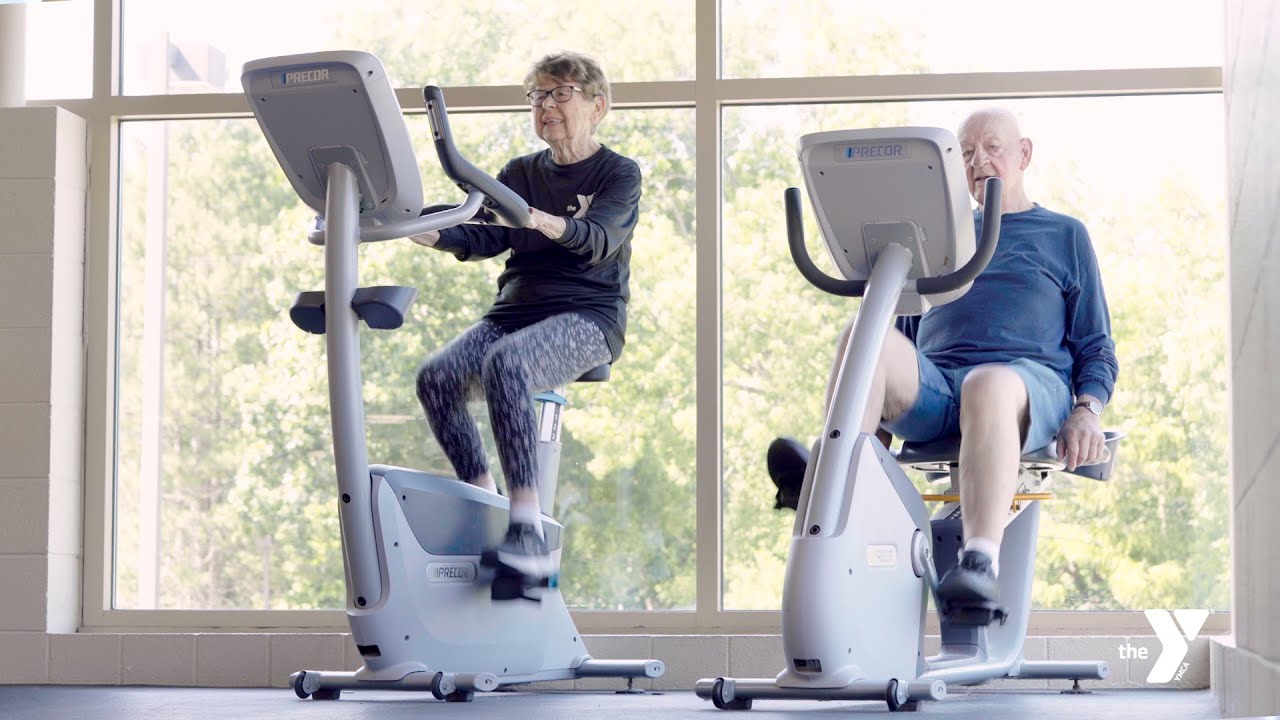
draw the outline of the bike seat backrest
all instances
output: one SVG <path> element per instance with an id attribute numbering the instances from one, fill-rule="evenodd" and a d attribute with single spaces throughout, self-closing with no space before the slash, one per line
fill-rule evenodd
<path id="1" fill-rule="evenodd" d="M 1091 465 L 1078 467 L 1073 471 L 1066 471 L 1063 463 L 1057 459 L 1056 439 L 1044 447 L 1022 455 L 1020 467 L 1031 472 L 1045 472 L 1058 471 L 1102 481 L 1108 480 L 1116 459 L 1118 444 L 1127 434 L 1122 431 L 1105 431 L 1106 452 L 1100 461 Z M 904 442 L 896 457 L 899 465 L 931 473 L 944 473 L 959 465 L 960 435 L 954 435 L 927 442 Z"/>

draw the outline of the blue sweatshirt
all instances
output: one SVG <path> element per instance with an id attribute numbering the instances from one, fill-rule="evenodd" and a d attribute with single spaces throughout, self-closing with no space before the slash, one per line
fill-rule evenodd
<path id="1" fill-rule="evenodd" d="M 1107 404 L 1113 391 L 1118 372 L 1108 310 L 1095 255 L 1087 232 L 1081 221 L 1037 206 L 1030 210 L 1002 215 L 999 243 L 992 259 L 965 295 L 950 303 L 929 309 L 924 315 L 898 318 L 897 325 L 932 362 L 945 369 L 1010 361 L 1021 356 L 1052 368 L 1075 395 L 1089 394 Z M 982 215 L 975 211 L 976 236 L 981 237 Z"/>

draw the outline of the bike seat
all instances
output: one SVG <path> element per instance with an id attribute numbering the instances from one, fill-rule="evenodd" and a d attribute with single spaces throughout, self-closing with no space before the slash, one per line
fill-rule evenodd
<path id="1" fill-rule="evenodd" d="M 1127 435 L 1124 431 L 1104 431 L 1106 447 L 1102 458 L 1094 464 L 1078 467 L 1073 471 L 1066 471 L 1063 463 L 1057 459 L 1056 438 L 1047 445 L 1023 455 L 1020 462 L 1022 469 L 1033 472 L 1045 472 L 1058 471 L 1102 481 L 1108 480 L 1115 462 L 1119 442 Z M 904 442 L 896 457 L 899 465 L 931 473 L 945 473 L 959 463 L 960 435 L 956 434 L 926 442 Z"/>
<path id="2" fill-rule="evenodd" d="M 603 364 L 589 370 L 577 379 L 575 382 L 605 382 L 609 380 L 611 373 L 611 364 Z"/>

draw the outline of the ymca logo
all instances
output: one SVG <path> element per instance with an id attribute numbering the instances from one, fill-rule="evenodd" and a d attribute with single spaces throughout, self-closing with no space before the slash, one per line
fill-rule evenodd
<path id="1" fill-rule="evenodd" d="M 594 194 L 588 195 L 576 194 L 577 205 L 570 204 L 566 208 L 566 212 L 573 212 L 572 217 L 579 219 L 584 217 L 594 198 Z"/>
<path id="2" fill-rule="evenodd" d="M 1162 651 L 1147 678 L 1148 683 L 1161 684 L 1169 682 L 1184 672 L 1190 664 L 1183 661 L 1188 651 L 1188 643 L 1196 638 L 1209 614 L 1209 610 L 1180 609 L 1172 611 L 1160 610 L 1146 610 L 1145 614 L 1162 645 Z"/>

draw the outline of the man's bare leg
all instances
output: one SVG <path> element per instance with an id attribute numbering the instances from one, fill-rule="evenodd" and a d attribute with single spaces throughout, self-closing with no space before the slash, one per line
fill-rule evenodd
<path id="1" fill-rule="evenodd" d="M 863 432 L 875 434 L 883 420 L 895 420 L 913 406 L 919 394 L 919 370 L 915 345 L 895 328 L 890 328 L 887 332 L 879 363 L 874 376 L 861 428 Z M 827 384 L 824 408 L 830 408 L 839 371 L 852 330 L 852 325 L 847 325 L 838 340 L 836 354 Z"/>
<path id="2" fill-rule="evenodd" d="M 890 328 L 887 333 L 885 343 L 875 375 L 861 429 L 876 435 L 882 416 L 891 420 L 899 417 L 914 404 L 919 393 L 919 372 L 915 347 L 906 337 L 894 328 Z M 775 508 L 795 508 L 799 498 L 801 484 L 809 459 L 809 450 L 806 446 L 790 438 L 777 438 L 771 443 L 766 456 L 768 472 L 778 490 L 775 499 Z M 838 341 L 833 365 L 828 380 L 824 408 L 829 410 L 842 360 L 851 334 L 851 326 L 846 326 Z M 880 438 L 887 448 L 889 440 L 885 432 Z"/>
<path id="3" fill-rule="evenodd" d="M 977 548 L 989 555 L 997 572 L 998 550 L 1016 489 L 1021 448 L 1022 431 L 1028 421 L 1029 408 L 1026 388 L 1019 374 L 1006 367 L 991 365 L 976 368 L 965 377 L 961 391 L 960 425 L 961 429 L 960 470 L 960 498 L 963 514 L 963 529 L 967 550 L 976 541 Z"/>

